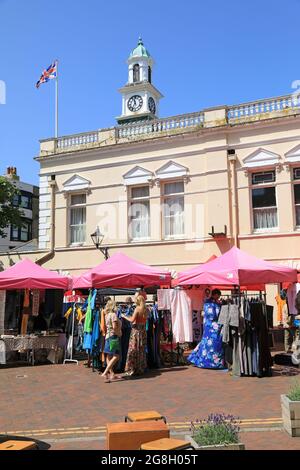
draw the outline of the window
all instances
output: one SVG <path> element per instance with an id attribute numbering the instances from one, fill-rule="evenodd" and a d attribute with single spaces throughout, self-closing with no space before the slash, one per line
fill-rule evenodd
<path id="1" fill-rule="evenodd" d="M 22 219 L 22 225 L 23 226 L 19 227 L 12 225 L 11 228 L 11 238 L 10 236 L 11 241 L 26 242 L 30 241 L 32 238 L 32 221 L 24 219 Z"/>
<path id="2" fill-rule="evenodd" d="M 180 181 L 181 182 L 166 183 L 163 188 L 164 192 L 163 199 L 164 223 L 164 238 L 175 238 L 184 235 L 184 183 Z"/>
<path id="3" fill-rule="evenodd" d="M 140 68 L 139 64 L 135 64 L 133 67 L 133 82 L 139 82 L 140 80 Z"/>
<path id="4" fill-rule="evenodd" d="M 80 244 L 85 242 L 86 238 L 86 194 L 78 194 L 76 195 L 71 195 L 70 208 L 70 244 Z"/>
<path id="5" fill-rule="evenodd" d="M 152 71 L 150 66 L 148 66 L 148 79 L 149 83 L 152 83 Z"/>
<path id="6" fill-rule="evenodd" d="M 276 228 L 278 225 L 275 187 L 266 187 L 264 188 L 260 188 L 252 189 L 252 199 L 254 230 L 269 229 Z"/>
<path id="7" fill-rule="evenodd" d="M 294 200 L 295 208 L 296 226 L 299 227 L 300 227 L 300 184 L 298 183 L 299 184 L 294 184 Z M 294 180 L 299 180 L 300 178 L 300 168 L 294 168 L 293 170 L 293 174 Z"/>
<path id="8" fill-rule="evenodd" d="M 21 191 L 21 193 L 17 195 L 14 196 L 13 201 L 13 206 L 22 208 L 32 210 L 32 194 L 24 191 Z"/>
<path id="9" fill-rule="evenodd" d="M 132 240 L 141 239 L 148 239 L 150 236 L 150 211 L 149 190 L 149 186 L 143 186 L 139 187 L 131 188 L 131 198 L 129 212 L 129 217 L 130 221 L 129 226 L 129 235 Z"/>
<path id="10" fill-rule="evenodd" d="M 268 172 L 264 172 L 256 173 L 252 174 L 252 183 L 253 185 L 258 184 L 263 184 L 268 183 L 275 182 L 275 171 L 270 171 Z"/>

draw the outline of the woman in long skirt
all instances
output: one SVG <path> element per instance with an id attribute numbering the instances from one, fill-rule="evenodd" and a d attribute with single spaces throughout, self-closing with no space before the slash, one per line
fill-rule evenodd
<path id="1" fill-rule="evenodd" d="M 127 376 L 142 375 L 147 367 L 146 354 L 146 350 L 147 338 L 146 331 L 147 311 L 144 296 L 139 295 L 136 300 L 136 308 L 131 318 L 124 315 L 121 316 L 132 323 L 132 327 L 130 337 L 126 363 L 125 368 L 125 372 Z"/>

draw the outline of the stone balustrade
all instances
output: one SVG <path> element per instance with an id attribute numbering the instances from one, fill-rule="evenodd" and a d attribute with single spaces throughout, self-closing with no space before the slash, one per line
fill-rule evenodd
<path id="1" fill-rule="evenodd" d="M 117 128 L 118 138 L 125 138 L 135 136 L 151 134 L 151 135 L 161 133 L 177 130 L 202 126 L 204 121 L 204 113 L 202 112 L 180 115 L 157 120 L 141 122 L 140 123 L 123 125 Z"/>
<path id="2" fill-rule="evenodd" d="M 233 106 L 229 106 L 227 110 L 227 119 L 229 123 L 236 123 L 258 119 L 264 119 L 278 115 L 283 114 L 287 111 L 294 110 L 299 110 L 300 104 L 300 95 L 294 94 L 268 99 L 255 101 Z"/>
<path id="3" fill-rule="evenodd" d="M 70 147 L 76 147 L 84 145 L 88 145 L 92 143 L 95 143 L 99 141 L 99 132 L 95 131 L 96 132 L 90 132 L 72 135 L 70 136 L 63 137 L 56 139 L 57 145 L 57 149 L 66 149 Z"/>
<path id="4" fill-rule="evenodd" d="M 291 114 L 300 114 L 300 95 L 294 94 L 256 101 L 230 106 L 223 106 L 216 108 L 209 108 L 203 111 L 193 113 L 185 114 L 149 121 L 142 121 L 135 123 L 129 123 L 107 129 L 101 129 L 98 131 L 88 132 L 61 137 L 57 139 L 47 139 L 41 141 L 40 157 L 57 153 L 61 153 L 100 146 L 111 145 L 129 140 L 149 139 L 155 137 L 185 132 L 193 131 L 201 127 L 217 127 L 229 125 L 237 125 L 242 123 L 287 116 Z"/>

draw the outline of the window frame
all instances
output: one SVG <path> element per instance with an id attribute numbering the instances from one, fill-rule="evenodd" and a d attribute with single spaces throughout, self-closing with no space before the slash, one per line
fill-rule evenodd
<path id="1" fill-rule="evenodd" d="M 87 193 L 83 191 L 79 191 L 77 192 L 72 192 L 69 194 L 68 203 L 68 245 L 72 247 L 75 246 L 82 246 L 86 244 L 87 236 L 87 209 L 86 211 L 87 205 Z M 85 210 L 85 224 L 71 224 L 71 218 L 72 220 L 71 214 L 72 210 L 77 209 L 81 209 L 79 208 L 84 208 Z M 85 234 L 84 241 L 77 242 L 73 242 L 71 241 L 72 233 L 72 227 L 76 227 L 74 226 L 84 226 L 85 228 Z M 81 204 L 72 204 L 72 197 L 74 196 L 85 196 L 85 202 Z"/>
<path id="2" fill-rule="evenodd" d="M 16 205 L 13 200 L 13 205 L 14 207 L 18 207 L 21 209 L 27 210 L 31 210 L 32 211 L 33 198 L 33 194 L 27 191 L 20 190 L 20 193 L 15 196 L 16 197 L 18 201 Z M 29 203 L 28 207 L 22 207 L 21 203 L 22 197 L 22 196 L 28 198 Z"/>
<path id="3" fill-rule="evenodd" d="M 138 242 L 149 241 L 151 238 L 151 216 L 150 193 L 150 184 L 140 184 L 138 185 L 134 185 L 129 187 L 129 195 L 127 212 L 128 220 L 128 240 L 131 242 Z M 133 237 L 130 229 L 130 225 L 133 219 L 130 214 L 130 210 L 131 206 L 135 203 L 142 203 L 144 202 L 148 202 L 149 211 L 148 212 L 148 235 L 145 237 Z M 133 190 L 139 188 L 148 188 L 149 192 L 148 196 L 144 196 L 134 198 L 132 195 Z"/>
<path id="4" fill-rule="evenodd" d="M 292 168 L 292 178 L 293 194 L 292 194 L 294 210 L 295 229 L 296 231 L 300 231 L 300 224 L 297 224 L 297 214 L 296 207 L 299 206 L 300 208 L 300 203 L 298 204 L 296 204 L 295 199 L 295 186 L 300 186 L 300 175 L 299 178 L 295 178 L 295 171 L 298 170 L 300 171 L 300 167 L 297 166 Z"/>
<path id="5" fill-rule="evenodd" d="M 250 191 L 251 220 L 252 233 L 254 234 L 267 233 L 271 233 L 278 232 L 280 227 L 279 222 L 278 202 L 276 174 L 276 169 L 272 168 L 267 168 L 262 171 L 255 171 L 255 170 L 250 173 L 250 178 L 251 178 L 249 187 Z M 271 227 L 257 228 L 254 227 L 254 211 L 258 209 L 267 209 L 269 208 L 276 208 L 277 224 L 275 227 Z M 268 206 L 261 208 L 253 208 L 253 190 L 258 189 L 263 189 L 265 188 L 274 188 L 275 194 L 276 206 L 272 206 L 268 207 Z M 253 176 L 256 174 L 271 173 L 272 171 L 274 174 L 274 181 L 266 183 L 253 183 Z"/>
<path id="6" fill-rule="evenodd" d="M 170 240 L 176 240 L 185 239 L 186 235 L 185 230 L 186 230 L 185 215 L 185 184 L 183 178 L 178 178 L 174 179 L 169 179 L 161 182 L 161 210 L 162 222 L 161 226 L 162 230 L 162 239 L 167 241 Z M 165 218 L 166 220 L 165 211 L 165 201 L 171 199 L 176 198 L 183 198 L 183 233 L 174 235 L 166 235 L 166 227 Z M 182 183 L 183 187 L 183 192 L 177 193 L 165 194 L 165 189 L 166 185 L 175 183 Z"/>
<path id="7" fill-rule="evenodd" d="M 22 220 L 24 223 L 28 223 L 29 228 L 28 233 L 29 235 L 27 240 L 23 240 L 21 239 L 22 229 L 24 227 L 17 227 L 12 224 L 10 226 L 10 241 L 15 242 L 26 243 L 32 240 L 33 221 L 31 219 L 27 218 L 22 218 Z M 16 230 L 18 231 L 18 237 L 13 237 L 13 231 Z"/>

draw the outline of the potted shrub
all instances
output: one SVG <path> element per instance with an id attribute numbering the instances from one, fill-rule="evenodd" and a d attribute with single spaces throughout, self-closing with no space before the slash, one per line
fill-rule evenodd
<path id="1" fill-rule="evenodd" d="M 204 420 L 197 420 L 191 423 L 191 436 L 186 436 L 187 440 L 190 440 L 195 449 L 208 450 L 245 450 L 245 445 L 239 442 L 240 421 L 232 415 L 218 414 L 211 414 Z"/>
<path id="2" fill-rule="evenodd" d="M 281 403 L 283 423 L 284 429 L 293 437 L 300 437 L 300 381 L 295 381 L 292 385 L 289 391 L 286 395 L 281 395 Z"/>

